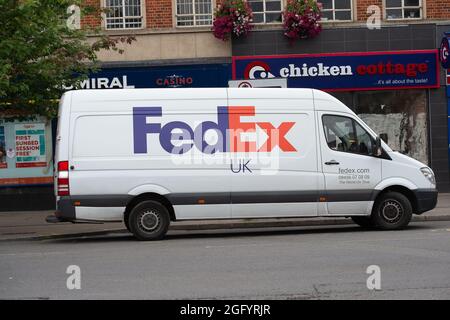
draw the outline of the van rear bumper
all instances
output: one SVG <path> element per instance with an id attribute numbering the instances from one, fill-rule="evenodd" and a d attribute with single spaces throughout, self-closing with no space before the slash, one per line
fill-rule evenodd
<path id="1" fill-rule="evenodd" d="M 435 208 L 437 203 L 438 192 L 437 189 L 415 189 L 414 192 L 417 201 L 415 210 L 415 214 L 421 214 L 427 211 L 431 210 Z"/>
<path id="2" fill-rule="evenodd" d="M 48 223 L 69 222 L 74 222 L 76 219 L 76 215 L 75 206 L 73 205 L 73 201 L 68 197 L 61 197 L 57 202 L 57 208 L 53 216 L 49 216 L 45 219 Z"/>

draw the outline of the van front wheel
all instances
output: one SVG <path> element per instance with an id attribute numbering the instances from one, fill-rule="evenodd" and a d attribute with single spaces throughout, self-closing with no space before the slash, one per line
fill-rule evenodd
<path id="1" fill-rule="evenodd" d="M 388 192 L 381 195 L 379 199 L 375 202 L 371 217 L 373 224 L 380 229 L 388 230 L 401 229 L 408 225 L 412 217 L 412 207 L 408 198 L 402 194 L 397 192 Z"/>
<path id="2" fill-rule="evenodd" d="M 170 216 L 166 207 L 157 201 L 149 200 L 138 203 L 130 212 L 128 221 L 130 230 L 137 239 L 146 241 L 149 240 L 158 240 L 163 238 L 167 232 L 170 222 Z"/>

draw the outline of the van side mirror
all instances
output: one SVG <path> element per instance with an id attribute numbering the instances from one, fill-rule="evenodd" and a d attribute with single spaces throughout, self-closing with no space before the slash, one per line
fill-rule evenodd
<path id="1" fill-rule="evenodd" d="M 374 146 L 373 147 L 373 151 L 372 153 L 373 155 L 378 157 L 382 155 L 382 153 L 381 140 L 379 136 L 377 136 L 375 142 Z"/>

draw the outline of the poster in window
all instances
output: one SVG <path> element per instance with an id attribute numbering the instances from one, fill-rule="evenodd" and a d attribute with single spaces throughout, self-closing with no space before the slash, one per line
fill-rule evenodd
<path id="1" fill-rule="evenodd" d="M 0 126 L 0 169 L 4 169 L 7 168 L 7 162 L 6 147 L 5 130 L 4 126 Z"/>
<path id="2" fill-rule="evenodd" d="M 45 123 L 28 123 L 26 124 L 16 124 L 14 128 L 15 134 L 16 158 L 16 168 L 39 167 L 46 167 L 47 165 L 46 157 L 45 128 Z"/>

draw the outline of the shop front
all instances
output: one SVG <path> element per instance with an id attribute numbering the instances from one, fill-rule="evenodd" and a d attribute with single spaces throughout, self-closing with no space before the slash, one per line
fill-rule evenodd
<path id="1" fill-rule="evenodd" d="M 218 64 L 199 64 L 172 66 L 157 67 L 153 66 L 127 67 L 106 67 L 93 74 L 86 80 L 81 82 L 80 89 L 119 89 L 142 88 L 165 88 L 188 87 L 223 87 L 227 86 L 230 75 L 230 63 L 220 63 Z M 73 89 L 68 86 L 68 90 Z"/>
<path id="2" fill-rule="evenodd" d="M 300 39 L 292 43 L 283 35 L 282 30 L 276 28 L 254 31 L 246 38 L 233 39 L 232 52 L 235 67 L 233 75 L 236 80 L 266 77 L 272 78 L 287 77 L 289 87 L 308 87 L 322 89 L 338 98 L 358 114 L 387 141 L 392 148 L 416 158 L 432 167 L 436 175 L 437 187 L 440 192 L 450 192 L 450 186 L 448 102 L 444 71 L 438 62 L 439 48 L 443 33 L 450 30 L 450 25 L 431 23 L 411 23 L 409 24 L 387 24 L 378 29 L 368 30 L 365 25 L 358 26 L 344 25 L 337 27 L 325 25 L 321 33 L 313 39 Z M 265 71 L 265 65 L 258 65 L 257 61 L 266 63 L 271 70 Z M 261 61 L 260 57 L 271 57 L 276 59 L 265 59 Z M 254 65 L 245 68 L 253 61 Z"/>
<path id="3" fill-rule="evenodd" d="M 42 118 L 38 118 L 32 121 L 10 121 L 0 118 L 0 212 L 7 211 L 53 209 L 55 205 L 55 201 L 53 193 L 53 152 L 56 134 L 56 120 L 49 120 Z M 104 68 L 93 74 L 86 80 L 81 83 L 81 89 L 116 89 L 139 88 L 198 87 L 226 87 L 231 76 L 230 63 L 215 63 L 213 64 L 196 64 L 172 66 L 152 66 L 118 67 Z M 73 88 L 65 88 L 69 90 Z"/>
<path id="4" fill-rule="evenodd" d="M 35 210 L 48 209 L 50 204 L 55 202 L 52 194 L 53 174 L 53 137 L 54 125 L 51 120 L 45 118 L 37 117 L 36 119 L 27 121 L 11 121 L 8 119 L 0 119 L 0 211 L 25 210 Z"/>
<path id="5" fill-rule="evenodd" d="M 233 79 L 286 78 L 289 87 L 314 88 L 328 91 L 352 109 L 394 149 L 413 157 L 426 164 L 430 163 L 428 115 L 428 90 L 439 88 L 438 57 L 438 50 L 411 50 L 395 52 L 376 52 L 317 54 L 299 54 L 256 56 L 239 56 L 233 58 Z"/>

